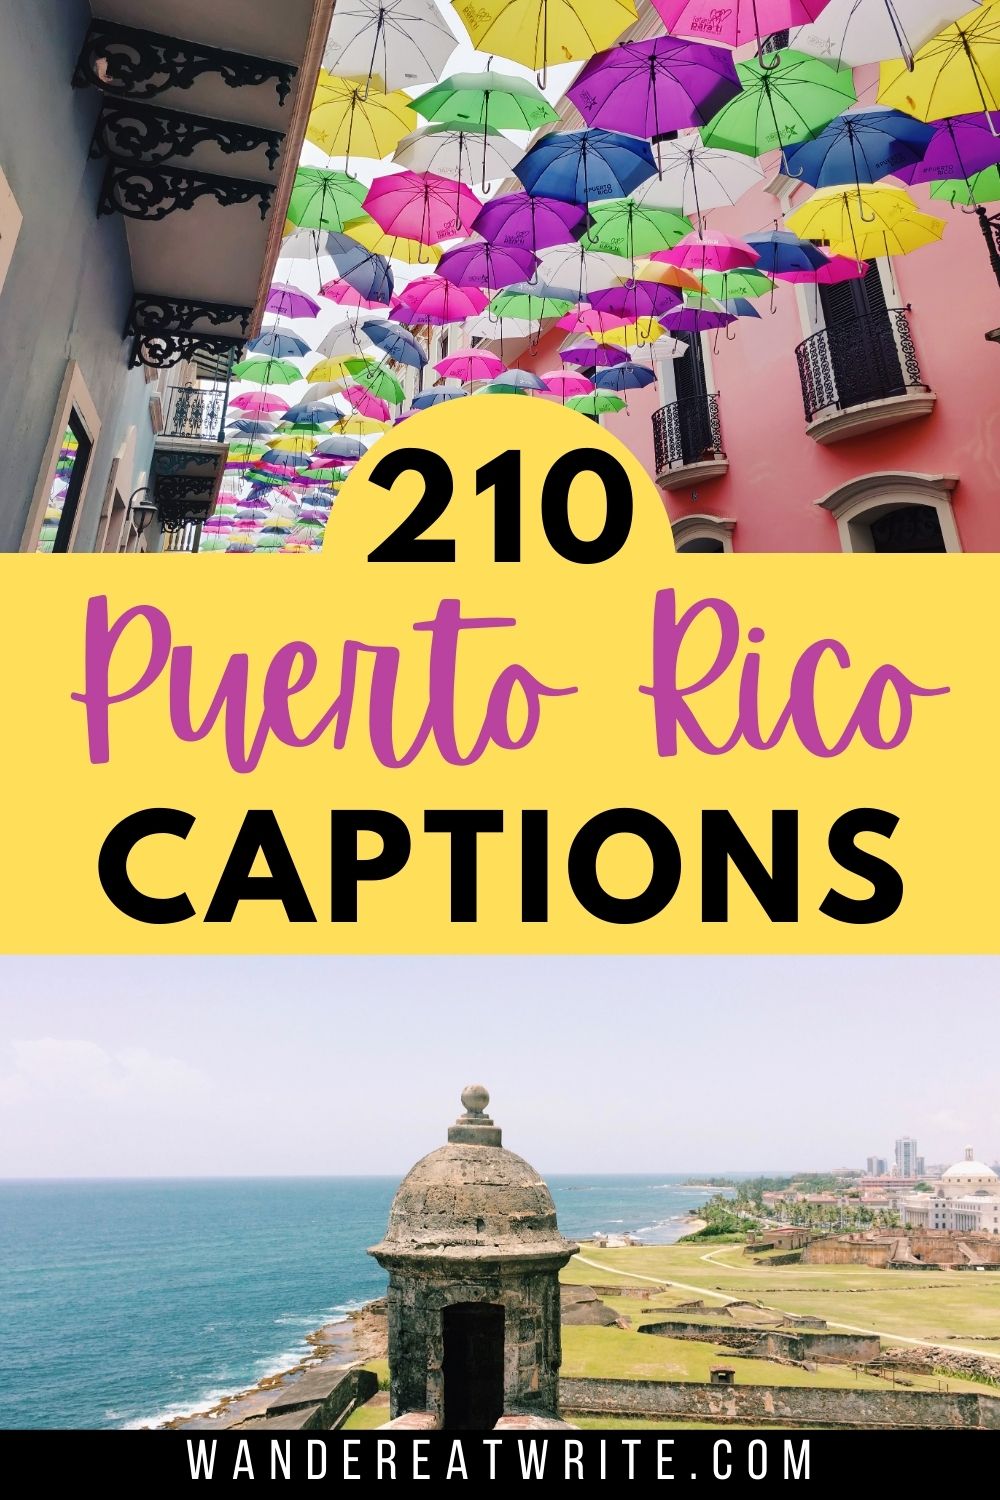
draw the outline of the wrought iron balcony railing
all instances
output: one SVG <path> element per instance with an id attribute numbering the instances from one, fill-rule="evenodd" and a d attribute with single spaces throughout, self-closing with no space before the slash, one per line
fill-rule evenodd
<path id="1" fill-rule="evenodd" d="M 719 410 L 718 394 L 706 394 L 681 399 L 658 410 L 653 417 L 656 472 L 660 475 L 677 468 L 724 457 Z"/>
<path id="2" fill-rule="evenodd" d="M 890 308 L 883 314 L 864 314 L 837 322 L 799 343 L 796 354 L 806 422 L 810 423 L 819 412 L 832 409 L 843 410 L 917 390 L 925 391 L 905 308 Z"/>
<path id="3" fill-rule="evenodd" d="M 170 391 L 163 436 L 171 438 L 191 439 L 196 442 L 225 442 L 225 418 L 227 406 L 227 391 L 223 389 L 211 389 L 195 387 L 173 387 Z"/>

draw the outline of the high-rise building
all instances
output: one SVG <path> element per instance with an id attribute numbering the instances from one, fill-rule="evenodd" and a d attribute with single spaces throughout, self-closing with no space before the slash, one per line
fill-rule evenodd
<path id="1" fill-rule="evenodd" d="M 869 1156 L 866 1163 L 867 1175 L 872 1176 L 884 1176 L 887 1172 L 887 1163 L 886 1159 L 875 1156 Z"/>
<path id="2" fill-rule="evenodd" d="M 895 1141 L 895 1167 L 897 1175 L 902 1177 L 911 1178 L 918 1175 L 917 1164 L 917 1141 L 911 1137 L 901 1137 Z"/>
<path id="3" fill-rule="evenodd" d="M 926 1175 L 925 1157 L 918 1155 L 916 1158 L 916 1176 L 923 1179 Z"/>

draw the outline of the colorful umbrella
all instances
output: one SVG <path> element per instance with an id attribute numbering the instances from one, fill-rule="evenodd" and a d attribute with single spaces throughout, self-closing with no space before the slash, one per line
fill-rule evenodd
<path id="1" fill-rule="evenodd" d="M 330 73 L 342 77 L 365 76 L 370 86 L 376 75 L 386 88 L 395 91 L 439 79 L 457 45 L 457 40 L 434 0 L 337 0 L 323 65 Z"/>
<path id="2" fill-rule="evenodd" d="M 303 358 L 311 352 L 310 345 L 291 330 L 283 328 L 279 325 L 267 330 L 247 344 L 248 353 L 276 359 L 290 359 Z"/>
<path id="3" fill-rule="evenodd" d="M 530 392 L 541 391 L 545 389 L 544 381 L 540 377 L 529 371 L 523 369 L 516 368 L 505 371 L 496 377 L 489 387 L 490 391 L 499 393 L 511 391 L 522 392 Z"/>
<path id="4" fill-rule="evenodd" d="M 717 300 L 724 301 L 731 298 L 756 298 L 773 293 L 775 284 L 771 277 L 756 269 L 736 269 L 724 272 L 705 272 L 702 288 Z"/>
<path id="5" fill-rule="evenodd" d="M 558 321 L 557 328 L 570 333 L 580 333 L 590 336 L 596 336 L 623 326 L 630 320 L 625 316 L 599 310 L 595 307 L 588 306 L 574 309 Z"/>
<path id="6" fill-rule="evenodd" d="M 431 244 L 459 237 L 468 232 L 482 205 L 467 187 L 435 174 L 405 171 L 380 178 L 370 188 L 364 201 L 365 210 L 385 232 Z"/>
<path id="7" fill-rule="evenodd" d="M 247 418 L 229 422 L 226 429 L 227 435 L 249 436 L 253 438 L 259 435 L 264 436 L 271 434 L 274 430 L 274 424 L 257 418 Z"/>
<path id="8" fill-rule="evenodd" d="M 930 189 L 930 197 L 962 205 L 993 203 L 1000 200 L 1000 166 L 993 165 L 967 179 L 949 180 L 933 183 Z"/>
<path id="9" fill-rule="evenodd" d="M 397 91 L 386 94 L 369 87 L 367 78 L 334 77 L 325 71 L 321 72 L 306 135 L 329 156 L 343 156 L 348 165 L 352 155 L 378 160 L 388 157 L 403 137 L 417 128 L 417 121 L 407 94 Z"/>
<path id="10" fill-rule="evenodd" d="M 316 451 L 317 455 L 342 459 L 358 460 L 363 457 L 366 451 L 365 445 L 356 439 L 339 435 L 333 435 L 323 440 Z"/>
<path id="11" fill-rule="evenodd" d="M 674 265 L 662 260 L 646 259 L 636 262 L 634 280 L 654 282 L 684 290 L 704 290 L 703 285 L 699 278 L 682 267 Z"/>
<path id="12" fill-rule="evenodd" d="M 428 276 L 409 283 L 400 294 L 398 301 L 399 308 L 407 313 L 407 321 L 431 323 L 434 327 L 463 321 L 468 317 L 477 316 L 485 310 L 488 304 L 488 297 L 476 287 L 457 286 L 443 276 Z"/>
<path id="13" fill-rule="evenodd" d="M 444 378 L 453 378 L 468 382 L 479 380 L 489 380 L 504 372 L 505 366 L 497 356 L 479 348 L 458 349 L 435 365 L 434 369 Z"/>
<path id="14" fill-rule="evenodd" d="M 682 305 L 670 311 L 664 318 L 664 323 L 671 331 L 698 332 L 726 326 L 734 320 L 734 315 L 726 311 L 720 303 L 703 293 L 684 293 L 684 300 Z"/>
<path id="15" fill-rule="evenodd" d="M 350 319 L 335 323 L 324 338 L 317 346 L 316 352 L 327 359 L 334 360 L 340 357 L 357 354 L 361 350 L 362 338 L 358 323 Z M 372 315 L 365 321 L 365 327 L 378 321 L 374 309 Z M 384 311 L 381 307 L 377 311 Z"/>
<path id="16" fill-rule="evenodd" d="M 804 237 L 828 243 L 836 254 L 852 255 L 858 260 L 909 253 L 942 237 L 945 227 L 944 221 L 921 212 L 904 189 L 875 185 L 851 192 L 838 187 L 820 189 L 786 220 L 790 228 Z"/>
<path id="17" fill-rule="evenodd" d="M 589 379 L 578 374 L 560 370 L 545 372 L 541 377 L 547 390 L 560 398 L 564 405 L 568 398 L 592 393 L 595 384 Z"/>
<path id="18" fill-rule="evenodd" d="M 762 169 L 756 161 L 740 153 L 708 147 L 696 135 L 686 134 L 678 139 L 657 143 L 659 176 L 638 189 L 634 195 L 641 206 L 672 208 L 686 215 L 700 217 L 708 209 L 732 205 L 763 181 Z"/>
<path id="19" fill-rule="evenodd" d="M 416 171 L 429 171 L 460 181 L 472 181 L 480 177 L 484 185 L 490 180 L 507 176 L 514 168 L 522 153 L 520 148 L 491 126 L 470 131 L 458 124 L 437 122 L 417 131 L 400 142 L 393 159 L 396 163 Z"/>
<path id="20" fill-rule="evenodd" d="M 701 279 L 706 271 L 726 271 L 754 265 L 759 257 L 755 248 L 748 242 L 720 232 L 707 232 L 688 235 L 668 250 L 656 252 L 654 257 L 690 270 Z"/>
<path id="21" fill-rule="evenodd" d="M 812 22 L 792 30 L 789 40 L 790 47 L 810 55 L 841 62 L 852 68 L 899 57 L 911 64 L 915 53 L 950 22 L 957 20 L 969 8 L 967 0 L 829 0 Z"/>
<path id="22" fill-rule="evenodd" d="M 340 279 L 346 281 L 365 297 L 388 305 L 394 289 L 394 274 L 386 258 L 361 245 L 350 233 L 330 233 L 327 238 L 326 250 L 333 262 Z M 352 223 L 354 228 L 360 228 L 355 219 Z"/>
<path id="23" fill-rule="evenodd" d="M 855 107 L 836 117 L 811 141 L 787 148 L 785 154 L 790 173 L 814 186 L 821 187 L 848 184 L 874 183 L 884 177 L 919 164 L 933 136 L 930 127 L 899 111 L 877 106 Z"/>
<path id="24" fill-rule="evenodd" d="M 852 258 L 822 254 L 822 264 L 806 268 L 779 270 L 774 273 L 778 279 L 794 284 L 805 283 L 817 283 L 821 285 L 836 285 L 848 280 L 863 279 L 870 268 L 867 262 L 860 262 Z"/>
<path id="25" fill-rule="evenodd" d="M 567 94 L 587 124 L 654 140 L 668 132 L 704 125 L 730 100 L 738 94 L 741 87 L 731 55 L 719 48 L 667 36 L 628 42 L 596 56 L 584 68 Z"/>
<path id="26" fill-rule="evenodd" d="M 517 176 L 529 193 L 587 206 L 592 200 L 625 198 L 638 186 L 656 173 L 656 166 L 649 143 L 628 135 L 599 129 L 568 132 L 553 132 L 544 136 L 532 147 L 516 169 Z"/>
<path id="27" fill-rule="evenodd" d="M 828 0 L 729 0 L 728 6 L 720 6 L 713 0 L 653 0 L 653 4 L 671 35 L 719 43 L 734 49 L 755 42 L 759 53 L 763 39 L 775 33 L 813 20 L 823 9 Z"/>
<path id="28" fill-rule="evenodd" d="M 656 376 L 651 367 L 629 362 L 596 373 L 594 383 L 598 390 L 617 392 L 644 388 L 656 382 Z"/>
<path id="29" fill-rule="evenodd" d="M 567 407 L 584 415 L 593 417 L 625 410 L 626 402 L 619 397 L 598 389 L 591 394 L 568 398 L 566 403 Z"/>
<path id="30" fill-rule="evenodd" d="M 466 397 L 469 393 L 465 391 L 435 388 L 421 393 L 413 398 L 411 405 L 412 410 L 417 411 L 428 409 L 441 404 L 445 404 L 453 400 Z"/>
<path id="31" fill-rule="evenodd" d="M 618 256 L 631 261 L 677 244 L 692 228 L 690 220 L 677 212 L 666 208 L 645 208 L 630 197 L 596 206 L 592 209 L 592 228 L 581 236 L 581 243 L 587 248 Z"/>
<path id="32" fill-rule="evenodd" d="M 379 366 L 370 366 L 364 361 L 347 361 L 350 366 L 356 363 L 364 367 L 352 372 L 355 385 L 362 387 L 380 399 L 392 405 L 401 404 L 405 398 L 405 391 L 399 380 L 386 368 Z"/>
<path id="33" fill-rule="evenodd" d="M 433 264 L 439 260 L 442 252 L 438 247 L 423 245 L 418 241 L 385 233 L 379 226 L 366 217 L 363 221 L 355 221 L 347 226 L 350 235 L 358 244 L 388 260 L 395 260 L 405 264 Z"/>
<path id="34" fill-rule="evenodd" d="M 599 311 L 615 314 L 634 322 L 644 318 L 656 318 L 681 302 L 681 293 L 673 287 L 662 283 L 638 281 L 629 279 L 617 287 L 594 292 L 590 297 L 591 306 Z"/>
<path id="35" fill-rule="evenodd" d="M 955 178 L 968 178 L 1000 161 L 1000 114 L 969 114 L 935 122 L 929 129 L 930 139 L 922 158 L 915 166 L 896 174 L 909 183 L 932 182 Z"/>
<path id="36" fill-rule="evenodd" d="M 331 405 L 314 401 L 301 403 L 288 411 L 285 415 L 283 425 L 292 424 L 297 426 L 306 425 L 321 427 L 336 419 L 340 414 L 336 408 Z"/>
<path id="37" fill-rule="evenodd" d="M 638 18 L 634 0 L 453 0 L 454 8 L 478 50 L 520 63 L 541 74 L 552 64 L 589 58 L 598 50 L 611 46 Z"/>
<path id="38" fill-rule="evenodd" d="M 580 300 L 586 300 L 590 291 L 619 284 L 622 277 L 631 274 L 631 263 L 624 258 L 588 250 L 583 243 L 572 247 L 554 246 L 544 250 L 539 254 L 537 275 L 550 282 L 575 287 Z"/>
<path id="39" fill-rule="evenodd" d="M 353 385 L 345 387 L 344 394 L 353 409 L 363 416 L 377 419 L 381 421 L 388 421 L 391 417 L 390 405 L 384 398 L 376 396 L 363 386 Z M 403 399 L 402 393 L 399 399 Z"/>
<path id="40" fill-rule="evenodd" d="M 573 243 L 574 232 L 582 227 L 587 214 L 586 207 L 524 193 L 516 193 L 498 197 L 483 207 L 472 226 L 473 232 L 497 248 L 520 249 L 536 253 L 549 246 Z"/>
<path id="41" fill-rule="evenodd" d="M 757 58 L 736 65 L 743 92 L 725 106 L 701 132 L 705 144 L 758 156 L 775 149 L 812 139 L 856 97 L 850 69 L 832 66 L 788 49 L 769 64 Z"/>
<path id="42" fill-rule="evenodd" d="M 664 335 L 665 330 L 657 318 L 648 316 L 641 316 L 619 327 L 592 335 L 595 342 L 602 345 L 626 350 L 631 358 L 646 346 L 658 342 Z"/>
<path id="43" fill-rule="evenodd" d="M 265 305 L 265 311 L 294 319 L 315 318 L 320 310 L 320 304 L 299 288 L 287 283 L 274 282 L 270 288 Z"/>
<path id="44" fill-rule="evenodd" d="M 499 292 L 490 303 L 490 313 L 497 318 L 511 317 L 534 323 L 563 316 L 573 305 L 572 301 L 547 295 L 544 290 L 538 296 L 518 288 Z"/>
<path id="45" fill-rule="evenodd" d="M 342 307 L 351 307 L 368 311 L 374 311 L 386 305 L 378 298 L 366 296 L 348 281 L 337 279 L 323 284 L 320 290 L 322 296 Z"/>
<path id="46" fill-rule="evenodd" d="M 878 100 L 926 121 L 937 120 L 982 110 L 988 112 L 1000 109 L 1000 9 L 994 3 L 968 12 L 942 30 L 915 53 L 911 71 L 905 61 L 883 61 L 880 68 Z"/>
<path id="47" fill-rule="evenodd" d="M 261 414 L 285 413 L 288 409 L 288 403 L 283 399 L 264 391 L 244 393 L 230 400 L 230 406 L 236 409 Z"/>
<path id="48" fill-rule="evenodd" d="M 535 273 L 539 263 L 538 257 L 526 250 L 498 247 L 476 240 L 456 247 L 445 254 L 438 267 L 438 275 L 459 286 L 471 286 L 495 291 L 529 278 Z"/>
<path id="49" fill-rule="evenodd" d="M 755 269 L 772 277 L 789 275 L 793 273 L 804 273 L 812 280 L 812 273 L 823 270 L 828 265 L 828 257 L 814 245 L 785 230 L 747 235 L 746 242 L 759 256 Z"/>
<path id="50" fill-rule="evenodd" d="M 592 340 L 587 340 L 560 351 L 559 356 L 562 362 L 577 365 L 583 368 L 592 368 L 609 367 L 627 362 L 628 356 L 624 350 L 605 345 L 598 344 Z"/>
<path id="51" fill-rule="evenodd" d="M 304 378 L 300 370 L 284 360 L 261 358 L 253 358 L 233 366 L 232 377 L 238 381 L 244 381 L 266 387 L 298 384 Z"/>
<path id="52" fill-rule="evenodd" d="M 558 119 L 558 115 L 537 87 L 525 79 L 496 72 L 487 67 L 482 73 L 454 74 L 411 102 L 414 110 L 428 120 L 482 130 L 488 129 L 533 131 Z"/>
<path id="53" fill-rule="evenodd" d="M 420 369 L 427 363 L 428 356 L 421 343 L 413 334 L 391 322 L 372 321 L 364 323 L 362 330 L 366 337 L 390 359 L 397 363 Z"/>
<path id="54" fill-rule="evenodd" d="M 344 172 L 313 167 L 300 167 L 296 173 L 293 189 L 287 212 L 288 220 L 297 226 L 310 229 L 342 232 L 346 221 L 359 216 L 366 191 L 365 184 Z"/>

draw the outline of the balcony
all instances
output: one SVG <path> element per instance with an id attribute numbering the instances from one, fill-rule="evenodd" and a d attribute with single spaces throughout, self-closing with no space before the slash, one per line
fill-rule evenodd
<path id="1" fill-rule="evenodd" d="M 880 314 L 860 315 L 838 322 L 804 340 L 796 349 L 807 434 L 818 443 L 828 444 L 931 414 L 937 397 L 923 383 L 905 308 L 891 308 Z"/>
<path id="2" fill-rule="evenodd" d="M 656 482 L 665 490 L 688 488 L 723 475 L 728 471 L 728 460 L 723 449 L 719 411 L 718 394 L 706 394 L 681 399 L 658 410 L 653 417 Z"/>
<path id="3" fill-rule="evenodd" d="M 156 506 L 161 529 L 164 534 L 164 551 L 197 550 L 195 545 L 176 546 L 177 537 L 191 538 L 214 510 L 225 469 L 228 447 L 225 436 L 225 420 L 229 388 L 186 386 L 169 390 L 164 426 L 155 443 L 150 483 L 151 497 Z"/>

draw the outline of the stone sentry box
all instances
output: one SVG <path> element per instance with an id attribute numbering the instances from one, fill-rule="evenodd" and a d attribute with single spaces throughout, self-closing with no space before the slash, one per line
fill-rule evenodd
<path id="1" fill-rule="evenodd" d="M 578 1248 L 559 1233 L 553 1201 L 545 1183 L 525 1160 L 502 1147 L 501 1131 L 485 1113 L 490 1095 L 476 1084 L 461 1093 L 465 1112 L 448 1131 L 448 1144 L 422 1158 L 405 1178 L 394 1199 L 384 1240 L 369 1251 L 389 1273 L 388 1318 L 391 1417 L 424 1411 L 449 1430 L 489 1430 L 503 1415 L 520 1414 L 557 1418 L 561 1355 L 559 1272 Z"/>

